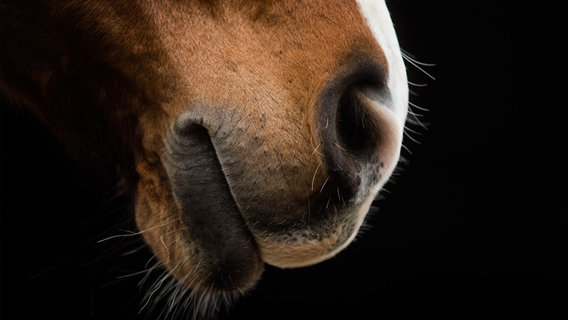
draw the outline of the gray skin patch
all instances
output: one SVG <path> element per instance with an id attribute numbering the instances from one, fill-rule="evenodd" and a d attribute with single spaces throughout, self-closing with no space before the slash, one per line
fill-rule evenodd
<path id="1" fill-rule="evenodd" d="M 251 277 L 256 277 L 263 264 L 255 241 L 247 227 L 233 199 L 206 129 L 199 125 L 178 123 L 174 127 L 166 142 L 167 159 L 165 167 L 171 182 L 173 194 L 181 213 L 180 217 L 187 228 L 195 256 L 189 258 L 209 270 L 215 270 L 204 276 L 210 278 L 207 282 L 213 284 L 222 290 L 235 289 L 251 281 Z"/>

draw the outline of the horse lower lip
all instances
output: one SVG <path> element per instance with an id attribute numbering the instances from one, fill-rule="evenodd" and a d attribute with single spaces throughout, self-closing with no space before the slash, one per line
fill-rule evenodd
<path id="1" fill-rule="evenodd" d="M 249 282 L 257 276 L 258 270 L 262 263 L 257 245 L 240 212 L 232 196 L 224 174 L 207 130 L 200 126 L 192 125 L 176 132 L 169 144 L 168 149 L 169 160 L 166 169 L 171 180 L 173 193 L 181 212 L 181 218 L 187 227 L 189 240 L 198 248 L 198 259 L 207 263 L 216 271 L 211 274 L 213 282 L 226 288 L 237 287 Z"/>

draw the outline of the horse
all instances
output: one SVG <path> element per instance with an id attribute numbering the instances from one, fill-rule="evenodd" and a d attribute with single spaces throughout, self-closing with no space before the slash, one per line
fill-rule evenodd
<path id="1" fill-rule="evenodd" d="M 373 202 L 398 166 L 408 112 L 408 85 L 404 61 L 387 5 L 383 0 L 306 1 L 214 0 L 175 1 L 157 0 L 76 0 L 54 1 L 33 0 L 22 2 L 4 1 L 0 6 L 1 50 L 0 97 L 42 122 L 78 162 L 112 163 L 119 171 L 118 187 L 131 198 L 138 232 L 176 285 L 190 293 L 183 295 L 200 302 L 196 313 L 204 315 L 253 288 L 261 277 L 266 264 L 280 268 L 297 268 L 320 263 L 338 254 L 355 239 Z"/>

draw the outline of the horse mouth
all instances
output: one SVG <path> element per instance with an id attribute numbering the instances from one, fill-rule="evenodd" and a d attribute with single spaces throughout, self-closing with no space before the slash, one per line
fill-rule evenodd
<path id="1" fill-rule="evenodd" d="M 186 259 L 192 262 L 192 272 L 203 270 L 201 277 L 203 283 L 210 283 L 222 290 L 232 290 L 250 286 L 257 281 L 264 266 L 256 241 L 243 218 L 233 198 L 207 129 L 200 125 L 183 123 L 175 126 L 166 147 L 167 155 L 165 166 L 179 214 L 179 218 L 183 224 L 184 241 L 190 249 L 185 251 Z"/>
<path id="2" fill-rule="evenodd" d="M 318 263 L 335 255 L 351 242 L 362 224 L 374 195 L 359 203 L 347 202 L 338 195 L 337 179 L 333 176 L 324 177 L 323 185 L 312 192 L 293 199 L 287 195 L 268 197 L 260 191 L 255 191 L 249 180 L 241 176 L 242 172 L 253 172 L 250 160 L 238 162 L 239 157 L 231 153 L 229 162 L 226 143 L 199 122 L 181 118 L 173 125 L 166 141 L 163 161 L 176 208 L 169 208 L 174 215 L 171 219 L 178 219 L 182 226 L 175 231 L 176 239 L 171 242 L 184 242 L 171 250 L 179 252 L 164 258 L 170 262 L 168 267 L 178 279 L 192 286 L 196 279 L 221 292 L 249 289 L 259 280 L 265 263 L 282 268 L 301 267 Z M 186 273 L 193 273 L 188 282 Z M 272 184 L 262 191 L 271 190 Z M 238 149 L 231 151 L 242 154 Z M 184 261 L 181 268 L 178 261 Z"/>

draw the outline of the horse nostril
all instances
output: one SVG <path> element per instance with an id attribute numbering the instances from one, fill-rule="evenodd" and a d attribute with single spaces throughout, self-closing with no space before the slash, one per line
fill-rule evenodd
<path id="1" fill-rule="evenodd" d="M 337 140 L 339 145 L 345 152 L 363 162 L 367 162 L 374 153 L 379 139 L 376 121 L 364 105 L 357 87 L 350 87 L 340 98 L 337 110 L 336 119 Z"/>
<path id="2" fill-rule="evenodd" d="M 335 180 L 340 189 L 342 200 L 359 202 L 381 179 L 385 163 L 392 162 L 389 158 L 393 155 L 392 148 L 394 139 L 392 122 L 387 109 L 389 95 L 386 86 L 386 74 L 379 64 L 367 63 L 360 65 L 330 84 L 322 96 L 318 117 L 323 155 L 329 173 Z"/>

